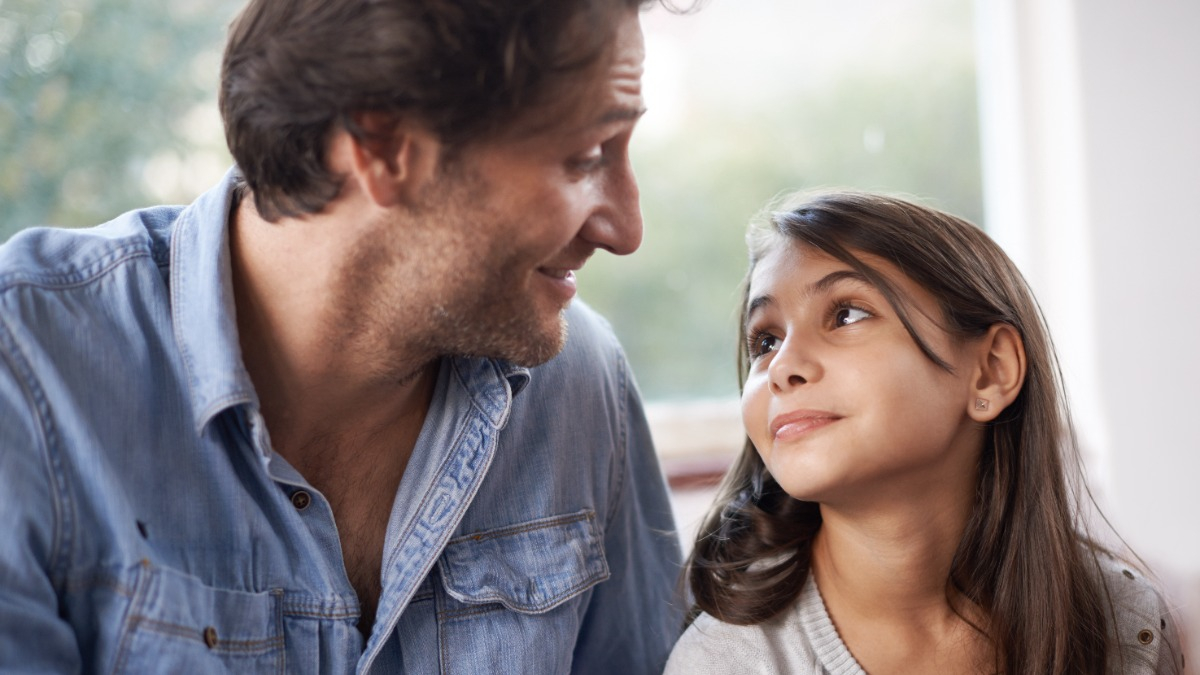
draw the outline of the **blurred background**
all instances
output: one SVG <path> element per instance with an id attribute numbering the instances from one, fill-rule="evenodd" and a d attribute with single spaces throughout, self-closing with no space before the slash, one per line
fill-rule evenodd
<path id="1" fill-rule="evenodd" d="M 1050 318 L 1096 496 L 1119 532 L 1156 570 L 1181 616 L 1200 617 L 1200 538 L 1193 520 L 1200 512 L 1200 442 L 1191 421 L 1200 402 L 1200 317 L 1195 309 L 1200 288 L 1200 223 L 1190 199 L 1200 192 L 1200 4 L 1192 0 L 840 0 L 709 0 L 701 11 L 680 17 L 656 8 L 645 13 L 647 114 L 633 142 L 646 222 L 645 245 L 629 259 L 597 255 L 580 276 L 581 296 L 612 320 L 636 371 L 672 487 L 684 544 L 711 498 L 711 485 L 741 444 L 734 359 L 737 287 L 745 267 L 744 224 L 765 203 L 783 192 L 819 186 L 844 186 L 906 193 L 983 225 L 1025 271 Z M 30 224 L 86 226 L 148 203 L 188 202 L 218 180 L 229 163 L 214 100 L 224 29 L 242 2 L 230 0 L 0 0 L 0 241 Z"/>

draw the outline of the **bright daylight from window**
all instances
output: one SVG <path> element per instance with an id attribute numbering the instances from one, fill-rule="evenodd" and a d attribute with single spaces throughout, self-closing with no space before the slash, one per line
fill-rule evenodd
<path id="1" fill-rule="evenodd" d="M 649 109 L 633 142 L 634 162 L 640 181 L 646 229 L 643 248 L 627 259 L 597 254 L 580 276 L 581 296 L 610 319 L 625 346 L 648 404 L 661 452 L 677 487 L 688 485 L 688 476 L 709 479 L 740 446 L 734 365 L 737 289 L 745 264 L 743 233 L 746 220 L 775 195 L 802 187 L 841 186 L 906 192 L 982 224 L 972 5 L 968 0 L 708 0 L 700 11 L 679 17 L 656 7 L 643 16 L 647 47 L 645 94 Z M 124 210 L 157 202 L 187 203 L 218 179 L 228 163 L 214 98 L 224 28 L 241 3 L 229 0 L 201 5 L 181 0 L 0 0 L 0 203 L 0 241 L 25 225 L 44 224 L 79 226 L 102 222 Z"/>

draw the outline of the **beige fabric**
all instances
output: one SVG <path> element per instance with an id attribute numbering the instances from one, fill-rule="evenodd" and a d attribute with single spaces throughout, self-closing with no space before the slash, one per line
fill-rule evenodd
<path id="1" fill-rule="evenodd" d="M 771 621 L 755 626 L 739 626 L 723 623 L 707 614 L 699 616 L 678 641 L 666 666 L 665 675 L 863 675 L 863 671 L 840 638 L 826 610 L 811 574 L 796 603 Z M 1179 651 L 1178 632 L 1168 607 L 1159 593 L 1135 568 L 1107 558 L 1101 558 L 1103 576 L 1116 610 L 1120 657 L 1108 668 L 1111 674 L 1165 674 L 1180 672 L 1183 656 Z"/>

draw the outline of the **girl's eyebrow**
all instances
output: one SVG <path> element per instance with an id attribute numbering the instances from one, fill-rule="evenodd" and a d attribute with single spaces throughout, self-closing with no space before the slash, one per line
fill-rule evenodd
<path id="1" fill-rule="evenodd" d="M 854 270 L 847 269 L 831 272 L 807 287 L 801 294 L 801 300 L 805 301 L 818 294 L 826 292 L 832 287 L 845 281 L 852 281 L 862 283 L 874 289 L 874 284 L 862 274 Z M 775 303 L 775 297 L 769 294 L 763 294 L 753 298 L 748 302 L 743 324 L 748 324 L 754 313 L 764 307 Z"/>

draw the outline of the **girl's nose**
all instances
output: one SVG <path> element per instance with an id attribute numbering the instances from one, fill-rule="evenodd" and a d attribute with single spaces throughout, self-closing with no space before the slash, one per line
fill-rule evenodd
<path id="1" fill-rule="evenodd" d="M 810 352 L 804 348 L 803 344 L 793 336 L 789 336 L 779 347 L 768 368 L 768 378 L 772 392 L 778 394 L 785 393 L 820 378 L 822 370 L 818 362 Z"/>

